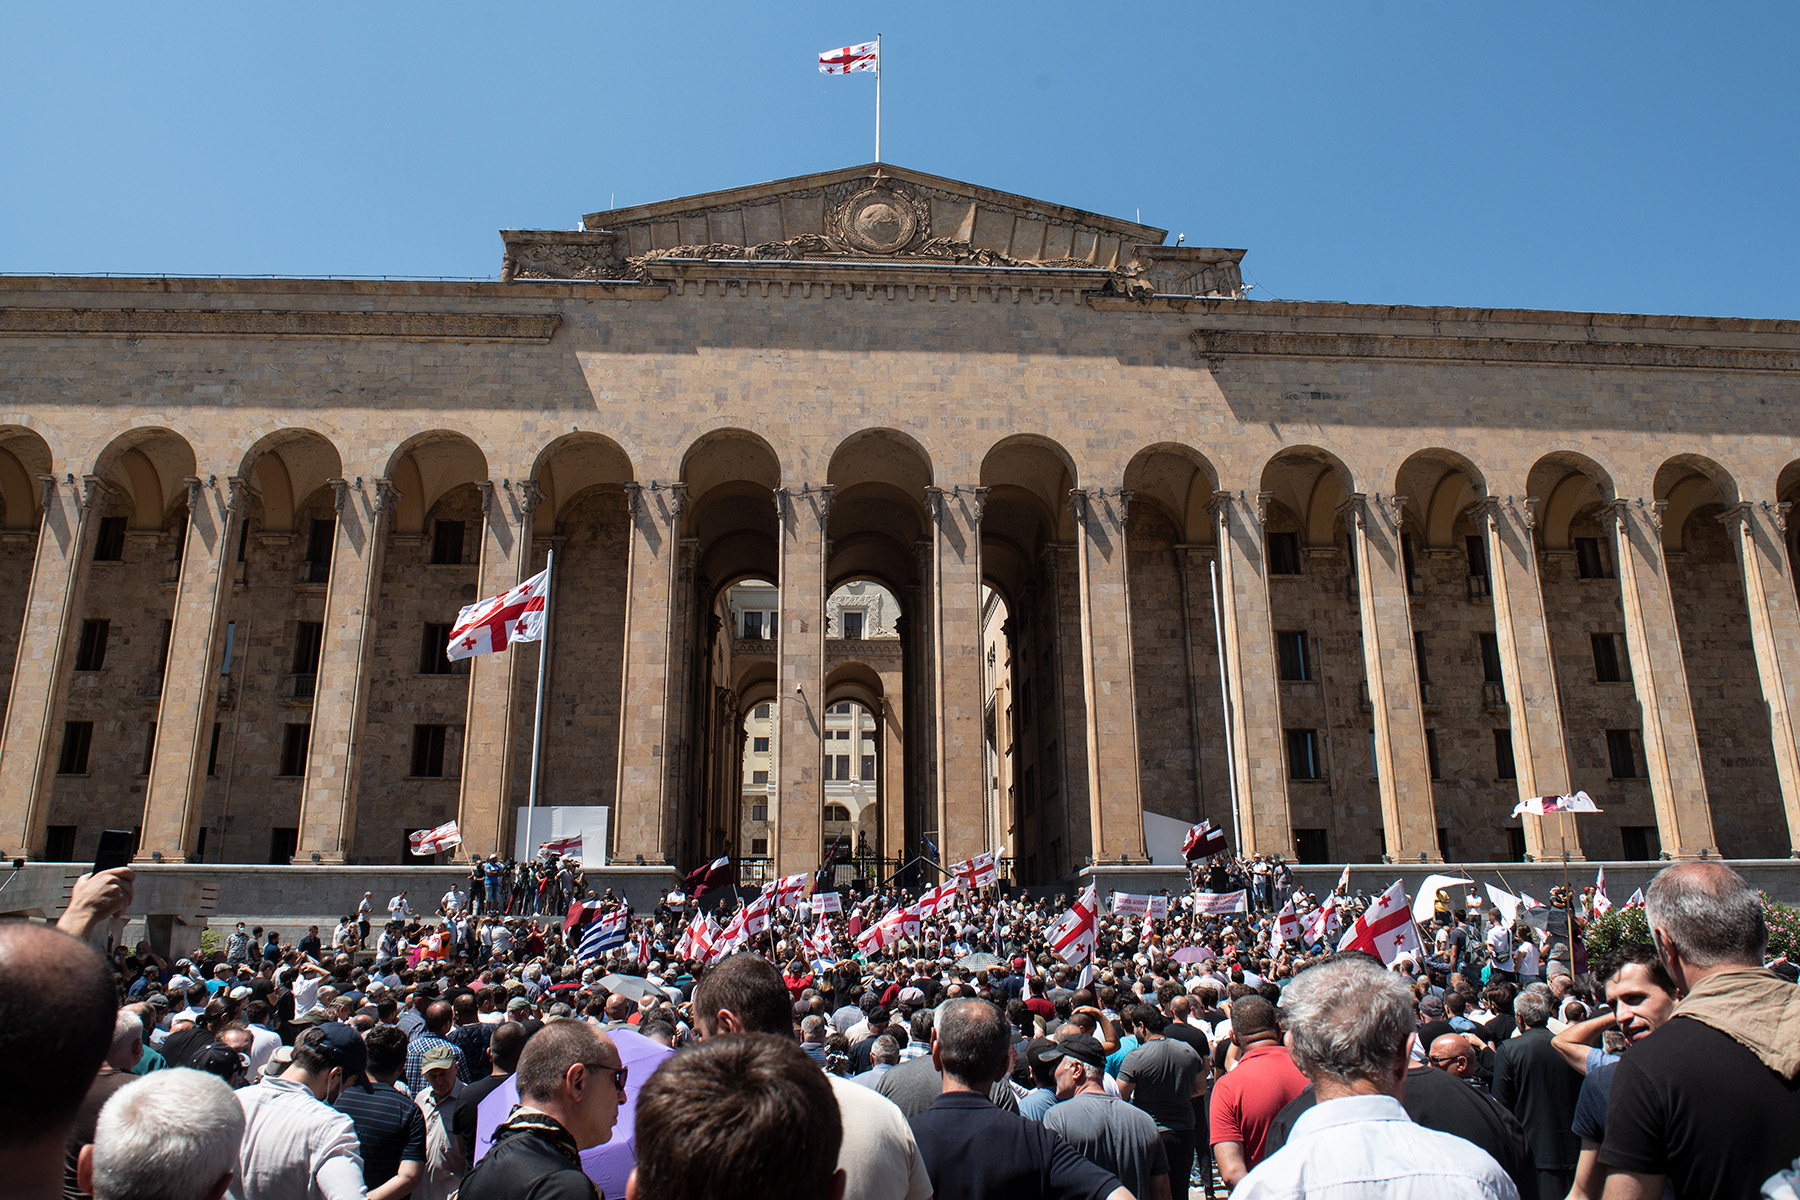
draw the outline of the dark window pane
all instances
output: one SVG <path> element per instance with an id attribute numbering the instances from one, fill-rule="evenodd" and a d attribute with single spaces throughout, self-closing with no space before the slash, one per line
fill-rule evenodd
<path id="1" fill-rule="evenodd" d="M 286 724 L 282 756 L 279 775 L 293 777 L 302 776 L 305 772 L 310 726 L 303 723 Z"/>
<path id="2" fill-rule="evenodd" d="M 1605 633 L 1591 635 L 1596 682 L 1621 682 L 1622 678 L 1616 640 L 1614 635 Z"/>
<path id="3" fill-rule="evenodd" d="M 1601 579 L 1611 577 L 1606 562 L 1599 539 L 1590 537 L 1578 537 L 1573 539 L 1576 553 L 1579 577 L 1585 579 Z"/>
<path id="4" fill-rule="evenodd" d="M 222 723 L 213 723 L 208 757 L 207 776 L 215 776 L 217 772 L 219 751 L 222 731 Z"/>
<path id="5" fill-rule="evenodd" d="M 127 518 L 120 516 L 102 518 L 97 533 L 94 554 L 94 561 L 120 561 L 122 558 L 126 534 Z"/>
<path id="6" fill-rule="evenodd" d="M 1508 780 L 1516 779 L 1516 769 L 1514 759 L 1511 731 L 1507 729 L 1495 729 L 1493 733 L 1497 779 Z"/>
<path id="7" fill-rule="evenodd" d="M 268 865 L 287 866 L 297 853 L 298 843 L 298 827 L 276 827 L 271 829 L 270 851 Z"/>
<path id="8" fill-rule="evenodd" d="M 1428 762 L 1429 777 L 1434 780 L 1442 778 L 1439 759 L 1437 730 L 1428 728 L 1425 732 L 1425 743 Z"/>
<path id="9" fill-rule="evenodd" d="M 1268 572 L 1273 575 L 1297 575 L 1301 573 L 1301 559 L 1298 533 L 1292 532 L 1274 532 L 1266 535 L 1268 562 Z"/>
<path id="10" fill-rule="evenodd" d="M 415 777 L 432 778 L 443 778 L 447 726 L 439 724 L 414 725 L 412 764 L 411 774 Z"/>
<path id="11" fill-rule="evenodd" d="M 104 665 L 108 641 L 110 622 L 104 619 L 83 620 L 78 644 L 75 667 L 79 671 L 99 671 Z"/>
<path id="12" fill-rule="evenodd" d="M 1611 776 L 1616 779 L 1633 779 L 1639 777 L 1638 762 L 1634 744 L 1635 739 L 1633 730 L 1608 730 L 1606 734 Z"/>
<path id="13" fill-rule="evenodd" d="M 1312 780 L 1320 778 L 1317 732 L 1311 729 L 1290 729 L 1285 732 L 1286 745 L 1290 778 L 1301 780 Z"/>
<path id="14" fill-rule="evenodd" d="M 461 564 L 464 559 L 464 534 L 465 522 L 439 520 L 434 523 L 434 531 L 431 562 L 435 564 Z"/>
<path id="15" fill-rule="evenodd" d="M 93 725 L 91 721 L 73 721 L 65 723 L 65 731 L 59 758 L 58 774 L 87 774 Z"/>
<path id="16" fill-rule="evenodd" d="M 1304 631 L 1277 632 L 1278 669 L 1280 681 L 1306 681 L 1311 678 L 1309 669 L 1307 636 Z"/>
<path id="17" fill-rule="evenodd" d="M 1330 861 L 1329 840 L 1328 831 L 1324 829 L 1306 828 L 1297 828 L 1293 830 L 1295 855 L 1297 861 L 1303 864 L 1322 864 Z"/>
<path id="18" fill-rule="evenodd" d="M 1482 632 L 1478 634 L 1479 648 L 1482 662 L 1484 683 L 1502 683 L 1502 670 L 1497 635 L 1490 632 Z"/>

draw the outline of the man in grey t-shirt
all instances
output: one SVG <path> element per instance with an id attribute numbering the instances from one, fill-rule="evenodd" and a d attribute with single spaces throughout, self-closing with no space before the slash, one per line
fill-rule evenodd
<path id="1" fill-rule="evenodd" d="M 1155 1123 L 1146 1113 L 1107 1093 L 1103 1083 L 1105 1055 L 1099 1041 L 1085 1035 L 1074 1035 L 1036 1050 L 1038 1061 L 1055 1062 L 1055 1085 L 1058 1102 L 1045 1113 L 1042 1123 L 1096 1165 L 1114 1173 L 1139 1200 L 1170 1200 L 1169 1163 Z"/>
<path id="2" fill-rule="evenodd" d="M 1167 1016 L 1155 1005 L 1141 1004 L 1127 1013 L 1140 1044 L 1125 1057 L 1118 1073 L 1119 1096 L 1151 1116 L 1167 1157 L 1174 1200 L 1186 1200 L 1188 1181 L 1195 1151 L 1193 1096 L 1205 1087 L 1203 1072 L 1205 1064 L 1198 1052 L 1184 1042 L 1166 1037 Z"/>

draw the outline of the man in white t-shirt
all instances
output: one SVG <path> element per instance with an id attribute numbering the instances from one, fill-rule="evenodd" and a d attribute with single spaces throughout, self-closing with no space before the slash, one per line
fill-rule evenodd
<path id="1" fill-rule="evenodd" d="M 1490 925 L 1484 937 L 1490 952 L 1491 964 L 1491 981 L 1504 981 L 1512 979 L 1513 961 L 1511 933 L 1499 909 L 1491 909 L 1488 914 Z"/>
<path id="2" fill-rule="evenodd" d="M 464 907 L 465 895 L 453 884 L 440 900 L 440 913 L 447 916 L 459 912 Z"/>
<path id="3" fill-rule="evenodd" d="M 388 910 L 390 914 L 390 919 L 398 921 L 406 920 L 412 915 L 405 890 L 401 892 L 388 901 Z"/>

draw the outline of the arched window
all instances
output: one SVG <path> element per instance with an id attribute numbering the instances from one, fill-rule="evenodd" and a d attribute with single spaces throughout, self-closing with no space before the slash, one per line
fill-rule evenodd
<path id="1" fill-rule="evenodd" d="M 846 806 L 838 804 L 827 804 L 823 810 L 823 821 L 829 821 L 848 822 L 851 818 Z"/>

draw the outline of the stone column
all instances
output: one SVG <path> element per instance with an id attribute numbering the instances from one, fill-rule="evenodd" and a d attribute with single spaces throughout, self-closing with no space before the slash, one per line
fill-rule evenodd
<path id="1" fill-rule="evenodd" d="M 776 873 L 784 875 L 817 869 L 822 854 L 823 752 L 825 713 L 826 561 L 828 557 L 828 520 L 834 488 L 801 484 L 778 487 L 776 499 L 780 526 L 778 672 L 776 761 L 771 768 L 777 784 L 771 815 L 775 828 L 773 847 Z"/>
<path id="2" fill-rule="evenodd" d="M 347 863 L 355 832 L 357 791 L 361 775 L 361 740 L 370 680 L 368 666 L 391 514 L 402 496 L 389 479 L 375 478 L 372 493 L 351 486 L 345 478 L 333 478 L 337 520 L 325 602 L 324 635 L 314 693 L 296 863 Z"/>
<path id="3" fill-rule="evenodd" d="M 627 582 L 618 775 L 612 819 L 612 862 L 633 865 L 640 854 L 646 864 L 665 864 L 675 832 L 672 769 L 674 669 L 675 595 L 680 554 L 679 523 L 687 498 L 685 484 L 656 484 L 647 486 L 629 481 L 625 485 L 631 531 Z"/>
<path id="4" fill-rule="evenodd" d="M 1396 862 L 1442 861 L 1427 757 L 1410 604 L 1402 558 L 1400 522 L 1405 496 L 1378 500 L 1374 515 L 1363 493 L 1354 493 L 1340 511 L 1353 538 L 1366 680 L 1373 719 L 1375 765 L 1387 852 Z"/>
<path id="5" fill-rule="evenodd" d="M 1130 493 L 1121 488 L 1091 492 L 1078 488 L 1069 493 L 1069 505 L 1076 522 L 1076 559 L 1080 593 L 1080 620 L 1089 814 L 1094 863 L 1145 862 L 1127 574 L 1126 515 Z"/>
<path id="6" fill-rule="evenodd" d="M 938 846 L 944 867 L 990 849 L 984 818 L 986 784 L 984 718 L 987 695 L 982 651 L 980 530 L 987 488 L 958 486 L 950 492 L 928 486 L 925 497 L 933 515 L 931 578 L 932 625 L 936 711 L 934 734 L 937 764 L 934 800 L 939 833 Z"/>
<path id="7" fill-rule="evenodd" d="M 1286 763 L 1260 512 L 1254 526 L 1233 510 L 1237 507 L 1230 491 L 1215 492 L 1212 508 L 1217 533 L 1220 617 L 1224 643 L 1227 718 L 1232 731 L 1232 775 L 1236 809 L 1235 822 L 1243 853 L 1293 853 L 1293 836 L 1286 786 Z"/>
<path id="8" fill-rule="evenodd" d="M 1496 637 L 1512 739 L 1519 798 L 1565 794 L 1570 789 L 1570 775 L 1560 703 L 1532 532 L 1537 500 L 1528 498 L 1522 511 L 1492 495 L 1479 503 L 1473 515 L 1483 523 L 1486 537 Z M 1565 843 L 1572 859 L 1581 859 L 1576 818 L 1524 816 L 1526 851 L 1535 859 L 1546 859 L 1553 840 L 1559 857 Z"/>
<path id="9" fill-rule="evenodd" d="M 893 699 L 904 685 L 901 679 L 895 679 L 897 687 L 883 695 L 879 729 L 881 776 L 881 835 L 876 848 L 879 857 L 898 860 L 903 858 L 905 847 L 905 819 L 906 771 L 903 732 L 901 725 L 902 705 Z"/>
<path id="10" fill-rule="evenodd" d="M 1605 508 L 1615 530 L 1617 566 L 1635 691 L 1640 704 L 1645 755 L 1663 850 L 1680 859 L 1716 850 L 1687 678 L 1660 537 L 1662 501 L 1646 507 L 1641 499 L 1634 503 L 1616 499 Z"/>
<path id="11" fill-rule="evenodd" d="M 1203 771 L 1203 756 L 1206 743 L 1202 722 L 1202 702 L 1203 688 L 1201 658 L 1204 648 L 1195 640 L 1195 629 L 1198 610 L 1193 575 L 1196 564 L 1203 563 L 1209 567 L 1217 559 L 1214 548 L 1181 543 L 1173 547 L 1180 589 L 1182 612 L 1183 662 L 1185 670 L 1193 785 L 1193 816 L 1196 820 L 1206 814 L 1206 788 Z"/>
<path id="12" fill-rule="evenodd" d="M 513 777 L 514 722 L 521 712 L 529 713 L 529 705 L 521 705 L 516 685 L 522 661 L 539 653 L 536 643 L 518 643 L 506 651 L 473 657 L 466 712 L 458 816 L 463 841 L 458 857 L 512 854 L 513 844 L 506 838 Z M 475 481 L 483 500 L 482 540 L 477 580 L 478 599 L 503 593 L 526 579 L 531 561 L 532 518 L 539 494 L 530 480 L 520 489 L 497 490 L 491 480 Z"/>
<path id="13" fill-rule="evenodd" d="M 64 663 L 72 652 L 75 629 L 83 606 L 93 545 L 109 485 L 97 476 L 86 476 L 81 484 L 39 474 L 41 510 L 36 550 L 0 742 L 0 852 L 9 857 L 31 857 L 43 850 L 53 766 L 50 757 L 58 752 L 69 673 Z"/>
<path id="14" fill-rule="evenodd" d="M 1800 856 L 1800 725 L 1800 622 L 1795 586 L 1784 545 L 1790 504 L 1763 502 L 1759 505 L 1740 503 L 1719 518 L 1736 532 L 1754 649 L 1764 699 L 1770 712 L 1773 749 L 1789 834 L 1791 852 Z"/>
<path id="15" fill-rule="evenodd" d="M 153 759 L 149 776 L 138 861 L 187 862 L 197 828 L 220 675 L 219 659 L 232 597 L 232 567 L 236 528 L 247 506 L 249 486 L 243 479 L 231 478 L 221 493 L 215 481 L 195 477 L 186 478 L 189 512 L 173 609 L 167 668 L 159 702 Z"/>

